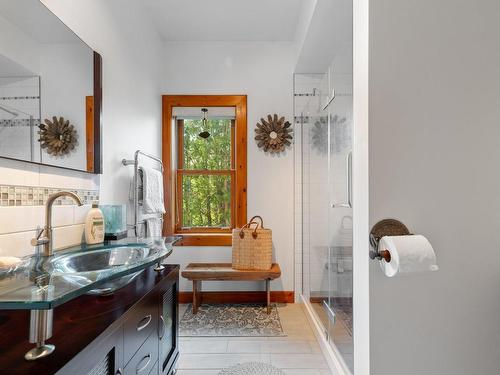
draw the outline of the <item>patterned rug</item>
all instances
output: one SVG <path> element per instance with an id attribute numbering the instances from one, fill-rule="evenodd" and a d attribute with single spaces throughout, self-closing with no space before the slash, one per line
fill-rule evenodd
<path id="1" fill-rule="evenodd" d="M 250 336 L 263 337 L 286 336 L 283 331 L 277 308 L 273 306 L 270 314 L 267 314 L 266 308 L 261 305 L 253 304 L 202 304 L 199 308 L 197 315 L 192 315 L 192 306 L 189 305 L 180 322 L 180 336 Z"/>
<path id="2" fill-rule="evenodd" d="M 269 364 L 258 362 L 249 362 L 240 364 L 221 370 L 218 375 L 285 375 L 285 373 L 279 369 Z"/>

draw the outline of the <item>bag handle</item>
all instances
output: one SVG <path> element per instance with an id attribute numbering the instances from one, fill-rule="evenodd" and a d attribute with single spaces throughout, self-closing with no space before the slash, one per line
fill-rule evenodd
<path id="1" fill-rule="evenodd" d="M 253 232 L 252 231 L 252 236 L 255 240 L 258 237 L 257 230 L 259 227 L 263 229 L 264 228 L 263 224 L 263 220 L 262 217 L 257 215 L 257 216 L 252 217 L 248 223 L 243 226 L 240 230 L 239 236 L 242 240 L 244 237 L 244 232 L 243 230 L 247 228 L 251 228 L 251 224 L 255 224 L 255 228 Z M 260 223 L 256 221 L 253 220 L 255 219 L 259 219 Z"/>

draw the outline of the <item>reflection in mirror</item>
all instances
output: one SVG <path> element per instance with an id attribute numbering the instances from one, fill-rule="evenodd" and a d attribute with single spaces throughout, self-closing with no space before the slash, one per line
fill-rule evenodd
<path id="1" fill-rule="evenodd" d="M 65 25 L 38 0 L 0 0 L 0 157 L 15 159 L 96 173 L 100 172 L 99 124 L 100 104 L 94 98 L 96 89 L 94 73 L 96 56 L 93 50 Z M 96 96 L 100 100 L 100 92 Z"/>

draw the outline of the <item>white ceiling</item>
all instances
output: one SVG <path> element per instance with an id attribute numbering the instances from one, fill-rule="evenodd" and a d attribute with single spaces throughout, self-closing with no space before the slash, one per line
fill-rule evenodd
<path id="1" fill-rule="evenodd" d="M 163 39 L 167 41 L 294 41 L 296 30 L 304 0 L 142 0 L 141 3 L 145 8 L 155 27 Z"/>

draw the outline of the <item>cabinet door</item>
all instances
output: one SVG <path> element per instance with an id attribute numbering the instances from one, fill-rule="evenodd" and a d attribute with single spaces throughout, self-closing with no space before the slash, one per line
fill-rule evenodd
<path id="1" fill-rule="evenodd" d="M 175 282 L 169 283 L 162 290 L 160 294 L 159 319 L 159 370 L 162 375 L 170 374 L 172 370 L 178 355 L 178 285 L 177 280 Z"/>
<path id="2" fill-rule="evenodd" d="M 59 371 L 56 373 L 59 375 L 122 375 L 123 373 L 123 328 L 119 327 L 108 336 L 97 340 L 84 350 Z"/>

